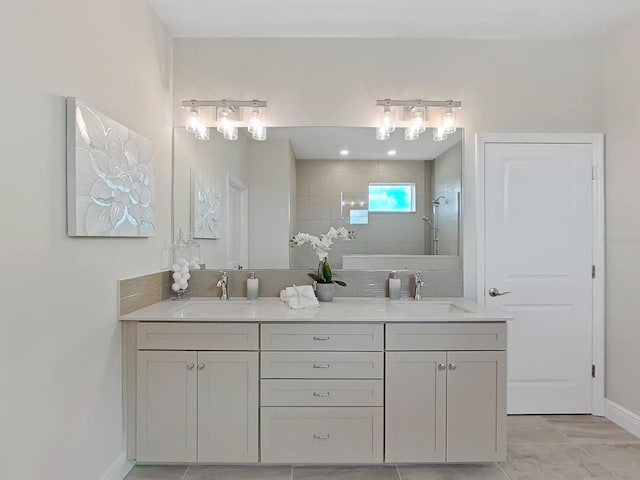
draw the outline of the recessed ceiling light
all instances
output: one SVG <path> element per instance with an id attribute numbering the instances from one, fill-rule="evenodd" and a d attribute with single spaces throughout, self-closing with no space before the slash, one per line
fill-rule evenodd
<path id="1" fill-rule="evenodd" d="M 341 150 L 340 151 L 340 155 L 345 156 L 349 154 L 349 150 L 347 149 L 343 149 Z"/>
<path id="2" fill-rule="evenodd" d="M 386 153 L 390 156 L 392 156 L 396 155 L 397 151 L 395 150 L 390 150 Z"/>

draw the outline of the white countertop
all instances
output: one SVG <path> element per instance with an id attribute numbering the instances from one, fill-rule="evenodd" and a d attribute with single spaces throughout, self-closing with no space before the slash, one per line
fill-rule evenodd
<path id="1" fill-rule="evenodd" d="M 119 317 L 123 321 L 217 322 L 256 322 L 260 323 L 283 322 L 366 322 L 372 323 L 407 322 L 506 322 L 510 317 L 461 297 L 449 298 L 430 298 L 417 301 L 410 299 L 393 302 L 386 298 L 350 297 L 337 297 L 331 302 L 320 302 L 320 307 L 292 310 L 277 297 L 267 297 L 252 301 L 240 298 L 223 301 L 213 297 L 195 297 L 184 300 L 166 300 Z"/>

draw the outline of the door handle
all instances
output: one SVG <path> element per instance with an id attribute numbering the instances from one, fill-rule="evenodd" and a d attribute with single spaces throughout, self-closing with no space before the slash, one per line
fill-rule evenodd
<path id="1" fill-rule="evenodd" d="M 512 293 L 508 291 L 502 292 L 500 292 L 497 288 L 493 287 L 488 290 L 488 292 L 489 296 L 494 297 L 505 295 L 510 293 Z"/>

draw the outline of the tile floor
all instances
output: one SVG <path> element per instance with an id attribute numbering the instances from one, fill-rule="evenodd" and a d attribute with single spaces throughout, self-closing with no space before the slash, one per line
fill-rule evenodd
<path id="1" fill-rule="evenodd" d="M 554 416 L 510 416 L 508 420 L 508 460 L 498 464 L 476 465 L 466 465 L 372 466 L 343 466 L 337 467 L 297 466 L 137 466 L 127 475 L 126 480 L 368 480 L 626 480 L 640 480 L 640 440 L 605 418 L 587 416 L 558 415 Z"/>

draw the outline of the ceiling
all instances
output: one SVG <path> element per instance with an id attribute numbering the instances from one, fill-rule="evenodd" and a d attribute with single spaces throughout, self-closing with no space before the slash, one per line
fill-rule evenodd
<path id="1" fill-rule="evenodd" d="M 432 138 L 432 132 L 429 128 L 415 141 L 405 141 L 403 129 L 399 128 L 391 134 L 391 139 L 384 141 L 375 140 L 375 128 L 371 127 L 274 127 L 267 130 L 268 139 L 289 139 L 293 148 L 296 159 L 301 160 L 432 160 L 460 141 L 462 137 L 462 132 L 459 128 L 455 134 L 448 136 L 447 140 L 440 142 L 434 142 Z M 396 154 L 392 157 L 386 153 L 390 150 L 396 150 Z M 344 149 L 349 150 L 349 155 L 343 155 L 339 153 Z"/>
<path id="2" fill-rule="evenodd" d="M 640 1 L 632 0 L 385 0 L 148 0 L 174 37 L 256 38 L 324 37 L 329 38 L 420 38 L 471 39 L 521 39 L 574 38 L 599 36 L 615 28 L 629 18 L 640 13 Z"/>

